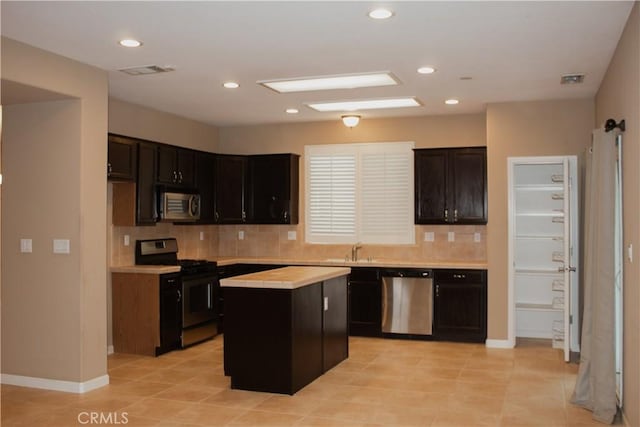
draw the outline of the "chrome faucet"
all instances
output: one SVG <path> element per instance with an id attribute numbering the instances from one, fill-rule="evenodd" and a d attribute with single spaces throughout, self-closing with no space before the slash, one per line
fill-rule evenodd
<path id="1" fill-rule="evenodd" d="M 362 248 L 362 244 L 359 242 L 352 246 L 351 251 L 351 261 L 356 262 L 358 261 L 358 250 Z"/>

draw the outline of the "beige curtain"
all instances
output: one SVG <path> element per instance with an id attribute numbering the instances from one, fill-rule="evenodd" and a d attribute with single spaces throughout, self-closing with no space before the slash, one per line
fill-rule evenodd
<path id="1" fill-rule="evenodd" d="M 593 419 L 606 423 L 612 423 L 617 411 L 616 403 L 615 352 L 615 319 L 614 296 L 615 278 L 614 247 L 615 219 L 615 175 L 617 150 L 615 142 L 615 132 L 605 133 L 603 129 L 594 130 L 591 152 L 587 156 L 587 163 L 585 179 L 585 216 L 584 239 L 584 285 L 583 289 L 584 305 L 580 365 L 575 389 L 570 402 L 593 411 Z"/>

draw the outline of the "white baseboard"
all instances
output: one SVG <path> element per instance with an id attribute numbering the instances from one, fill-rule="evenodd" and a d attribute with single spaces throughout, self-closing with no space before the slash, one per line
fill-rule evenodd
<path id="1" fill-rule="evenodd" d="M 7 374 L 1 374 L 0 383 L 4 384 L 35 388 L 74 393 L 85 393 L 109 384 L 109 375 L 104 375 L 82 383 L 76 382 L 24 376 Z"/>
<path id="2" fill-rule="evenodd" d="M 107 348 L 107 355 L 115 354 L 114 353 L 114 347 L 113 345 L 109 345 Z"/>
<path id="3" fill-rule="evenodd" d="M 509 340 L 505 340 L 487 339 L 485 343 L 486 347 L 488 348 L 492 348 L 509 349 L 514 348 L 514 345 Z"/>

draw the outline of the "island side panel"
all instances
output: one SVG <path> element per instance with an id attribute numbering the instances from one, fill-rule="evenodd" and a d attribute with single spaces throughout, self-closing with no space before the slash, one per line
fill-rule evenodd
<path id="1" fill-rule="evenodd" d="M 348 357 L 348 299 L 347 276 L 340 277 L 328 280 L 323 283 L 323 297 L 326 301 L 326 304 L 323 317 L 323 335 L 324 339 L 323 352 L 323 369 L 325 372 L 344 360 Z"/>
<path id="2" fill-rule="evenodd" d="M 292 311 L 292 323 L 293 327 L 292 342 L 292 385 L 291 394 L 296 392 L 323 374 L 323 347 L 322 324 L 322 281 L 314 284 L 299 288 L 292 291 L 293 302 Z"/>
<path id="3" fill-rule="evenodd" d="M 292 294 L 290 290 L 226 287 L 224 291 L 225 299 L 225 322 L 224 345 L 225 373 L 231 376 L 231 388 L 291 394 L 291 336 L 292 332 L 291 299 Z"/>

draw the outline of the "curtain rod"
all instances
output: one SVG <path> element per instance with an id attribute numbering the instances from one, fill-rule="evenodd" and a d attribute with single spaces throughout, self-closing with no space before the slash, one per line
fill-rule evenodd
<path id="1" fill-rule="evenodd" d="M 626 127 L 624 118 L 618 123 L 617 124 L 615 120 L 611 118 L 607 120 L 606 120 L 604 128 L 605 132 L 609 132 L 614 129 L 618 128 L 623 132 L 624 132 Z"/>

